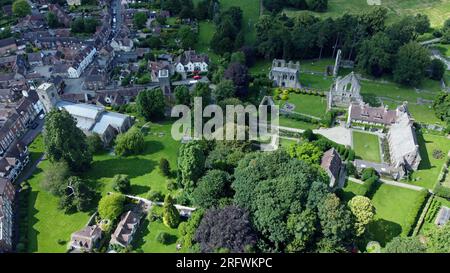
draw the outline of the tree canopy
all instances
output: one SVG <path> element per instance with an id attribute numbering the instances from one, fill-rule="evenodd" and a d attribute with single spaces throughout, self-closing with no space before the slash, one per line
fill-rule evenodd
<path id="1" fill-rule="evenodd" d="M 98 209 L 99 214 L 102 219 L 105 219 L 113 221 L 119 217 L 123 211 L 123 208 L 125 200 L 125 196 L 119 193 L 111 193 L 101 198 L 99 202 Z"/>
<path id="2" fill-rule="evenodd" d="M 165 103 L 165 99 L 162 90 L 158 88 L 154 89 L 141 91 L 138 95 L 136 99 L 136 109 L 140 115 L 142 115 L 147 121 L 154 120 L 158 120 L 164 118 Z"/>
<path id="3" fill-rule="evenodd" d="M 57 162 L 62 160 L 66 162 L 72 171 L 79 172 L 87 170 L 90 166 L 92 159 L 92 155 L 88 147 L 85 134 L 77 127 L 74 118 L 66 111 L 53 109 L 46 115 L 44 131 L 44 140 L 46 156 L 51 162 Z"/>
<path id="4" fill-rule="evenodd" d="M 204 215 L 199 225 L 195 235 L 195 239 L 200 245 L 201 252 L 216 252 L 221 249 L 225 249 L 230 252 L 235 253 L 241 253 L 256 245 L 256 234 L 250 224 L 249 215 L 245 210 L 235 206 L 229 206 L 222 209 L 209 209 Z"/>

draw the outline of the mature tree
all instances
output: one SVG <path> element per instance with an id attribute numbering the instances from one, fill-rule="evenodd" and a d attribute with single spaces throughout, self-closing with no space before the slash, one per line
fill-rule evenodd
<path id="1" fill-rule="evenodd" d="M 264 251 L 300 251 L 303 247 L 307 247 L 307 251 L 315 251 L 315 241 L 320 238 L 320 234 L 324 232 L 319 225 L 310 244 L 307 239 L 301 243 L 302 235 L 295 236 L 294 227 L 288 225 L 288 218 L 293 214 L 301 214 L 305 210 L 309 208 L 319 217 L 317 213 L 317 207 L 324 202 L 328 192 L 327 183 L 328 177 L 317 168 L 297 159 L 293 159 L 283 150 L 273 153 L 250 153 L 239 162 L 234 174 L 235 179 L 231 186 L 235 190 L 234 201 L 238 206 L 248 209 L 254 226 L 265 243 Z M 331 213 L 346 215 L 340 212 L 342 205 L 335 208 L 330 206 Z M 341 246 L 339 240 L 335 247 Z M 302 215 L 306 219 L 313 219 Z"/>
<path id="2" fill-rule="evenodd" d="M 195 244 L 195 234 L 198 227 L 199 226 L 204 214 L 204 210 L 202 209 L 197 209 L 192 213 L 187 222 L 184 222 L 180 223 L 179 228 L 180 237 L 179 241 L 182 246 L 188 250 L 194 252 L 193 249 Z"/>
<path id="3" fill-rule="evenodd" d="M 324 237 L 329 239 L 332 244 L 337 247 L 348 242 L 352 238 L 354 231 L 354 223 L 351 212 L 347 208 L 346 206 L 341 203 L 338 197 L 334 194 L 330 193 L 323 201 L 318 207 L 318 213 L 320 224 Z"/>
<path id="4" fill-rule="evenodd" d="M 197 36 L 195 32 L 193 31 L 192 31 L 191 27 L 187 26 L 182 26 L 178 31 L 178 36 L 180 40 L 181 46 L 183 49 L 187 49 L 186 50 L 194 47 L 197 41 Z"/>
<path id="5" fill-rule="evenodd" d="M 421 14 L 417 14 L 415 17 L 415 29 L 418 34 L 423 34 L 429 31 L 430 29 L 430 21 L 427 15 Z"/>
<path id="6" fill-rule="evenodd" d="M 438 59 L 434 59 L 431 61 L 430 70 L 430 78 L 434 80 L 440 80 L 442 79 L 446 69 L 446 65 L 440 60 Z"/>
<path id="7" fill-rule="evenodd" d="M 112 188 L 116 191 L 122 193 L 128 193 L 131 189 L 131 185 L 130 180 L 128 175 L 122 174 L 116 174 L 112 179 Z"/>
<path id="8" fill-rule="evenodd" d="M 51 163 L 50 167 L 44 170 L 44 178 L 41 182 L 41 187 L 52 194 L 58 196 L 62 196 L 65 191 L 67 185 L 66 181 L 70 174 L 69 168 L 67 163 L 63 161 L 59 162 L 55 162 Z"/>
<path id="9" fill-rule="evenodd" d="M 288 151 L 291 157 L 297 158 L 311 164 L 319 164 L 323 154 L 323 151 L 318 147 L 312 143 L 306 142 L 299 145 L 300 144 L 294 144 L 289 147 Z"/>
<path id="10" fill-rule="evenodd" d="M 145 12 L 138 12 L 134 14 L 133 20 L 133 24 L 135 28 L 140 29 L 144 28 L 148 18 Z"/>
<path id="11" fill-rule="evenodd" d="M 368 224 L 373 221 L 375 214 L 375 208 L 370 199 L 364 196 L 357 195 L 350 200 L 348 204 L 351 211 L 356 219 L 355 225 L 356 235 L 359 236 L 363 235 L 365 231 Z"/>
<path id="12" fill-rule="evenodd" d="M 92 154 L 94 154 L 100 152 L 103 148 L 104 147 L 103 142 L 100 137 L 99 134 L 95 133 L 94 134 L 87 136 L 86 143 L 87 141 L 88 148 Z"/>
<path id="13" fill-rule="evenodd" d="M 222 80 L 222 81 L 218 83 L 216 87 L 213 91 L 213 94 L 216 100 L 217 101 L 221 101 L 227 98 L 229 98 L 234 97 L 235 93 L 235 87 L 233 81 L 229 80 Z"/>
<path id="14" fill-rule="evenodd" d="M 218 205 L 220 199 L 226 197 L 230 195 L 230 181 L 231 179 L 229 174 L 223 171 L 219 170 L 211 170 L 206 173 L 199 181 L 195 189 L 192 194 L 195 203 L 201 207 L 205 208 L 209 208 Z"/>
<path id="15" fill-rule="evenodd" d="M 399 49 L 397 60 L 396 64 L 393 71 L 394 80 L 399 83 L 412 86 L 416 86 L 420 84 L 425 75 L 426 70 L 430 64 L 430 56 L 428 51 L 423 47 L 419 44 L 415 42 L 410 42 Z"/>
<path id="16" fill-rule="evenodd" d="M 169 162 L 166 158 L 162 158 L 160 159 L 159 168 L 160 170 L 163 175 L 167 177 L 168 176 L 170 175 L 171 169 L 170 171 L 170 166 Z"/>
<path id="17" fill-rule="evenodd" d="M 145 143 L 144 136 L 138 127 L 133 127 L 126 132 L 119 134 L 116 139 L 116 143 L 114 147 L 116 154 L 123 156 L 131 154 L 137 154 L 143 151 L 145 147 Z"/>
<path id="18" fill-rule="evenodd" d="M 13 2 L 12 6 L 12 10 L 14 15 L 19 18 L 25 17 L 27 15 L 31 14 L 31 8 L 27 1 L 25 0 L 17 0 Z"/>
<path id="19" fill-rule="evenodd" d="M 307 5 L 309 10 L 321 12 L 325 12 L 327 10 L 328 6 L 328 0 L 306 0 Z"/>
<path id="20" fill-rule="evenodd" d="M 190 105 L 191 97 L 190 92 L 188 87 L 183 85 L 181 85 L 176 87 L 175 86 L 174 92 L 176 104 L 187 105 L 187 106 Z"/>
<path id="21" fill-rule="evenodd" d="M 177 165 L 179 173 L 179 178 L 181 182 L 185 189 L 190 190 L 194 188 L 197 181 L 202 175 L 204 171 L 205 161 L 205 157 L 202 145 L 198 142 L 193 141 L 193 142 L 186 143 L 181 145 L 178 152 L 178 161 Z"/>
<path id="22" fill-rule="evenodd" d="M 239 51 L 235 52 L 233 52 L 230 57 L 230 63 L 237 63 L 246 64 L 246 57 L 244 53 L 245 52 Z"/>
<path id="23" fill-rule="evenodd" d="M 170 194 L 167 194 L 164 200 L 163 211 L 163 223 L 167 226 L 171 228 L 177 228 L 180 222 L 180 215 L 178 211 L 174 206 L 174 202 Z"/>
<path id="24" fill-rule="evenodd" d="M 388 242 L 383 250 L 383 252 L 388 253 L 421 253 L 425 252 L 426 249 L 424 244 L 420 242 L 419 238 L 416 236 L 412 237 L 397 237 L 393 238 L 390 242 Z"/>
<path id="25" fill-rule="evenodd" d="M 88 147 L 85 134 L 77 127 L 74 118 L 66 111 L 53 109 L 46 115 L 44 133 L 44 140 L 46 156 L 51 162 L 64 161 L 68 163 L 70 169 L 77 172 L 84 171 L 89 168 L 92 160 L 92 155 L 89 150 Z"/>
<path id="26" fill-rule="evenodd" d="M 119 193 L 111 193 L 101 198 L 98 205 L 98 211 L 101 218 L 102 219 L 114 220 L 118 218 L 121 214 L 123 211 L 125 199 L 125 196 Z"/>
<path id="27" fill-rule="evenodd" d="M 89 17 L 84 19 L 84 32 L 90 34 L 92 34 L 96 32 L 97 26 L 101 25 L 100 24 L 99 20 L 98 20 L 95 18 Z"/>
<path id="28" fill-rule="evenodd" d="M 86 211 L 91 208 L 95 193 L 93 189 L 87 184 L 87 182 L 76 176 L 72 176 L 67 179 L 66 184 L 65 192 L 60 199 L 59 208 L 63 209 L 67 212 L 80 211 Z"/>
<path id="29" fill-rule="evenodd" d="M 248 91 L 248 86 L 250 78 L 248 73 L 248 69 L 245 65 L 238 63 L 231 63 L 228 67 L 224 72 L 224 78 L 233 82 L 236 89 L 236 95 L 241 96 L 239 97 L 244 97 L 247 95 Z"/>
<path id="30" fill-rule="evenodd" d="M 243 43 L 242 21 L 243 15 L 242 10 L 238 7 L 231 7 L 215 18 L 216 28 L 210 43 L 211 47 L 216 53 L 221 54 L 232 52 L 233 50 L 241 47 Z"/>
<path id="31" fill-rule="evenodd" d="M 450 251 L 450 223 L 447 223 L 445 226 L 441 227 L 435 227 L 429 230 L 425 235 L 426 238 L 427 252 L 432 253 L 449 253 Z"/>
<path id="32" fill-rule="evenodd" d="M 232 173 L 240 160 L 244 157 L 246 153 L 252 151 L 252 147 L 249 142 L 233 141 L 221 141 L 217 142 L 213 150 L 209 152 L 205 164 L 207 168 L 212 169 L 218 169 L 226 171 Z M 231 103 L 227 103 L 227 105 L 234 105 Z M 222 106 L 224 109 L 226 107 Z M 223 101 L 226 102 L 227 100 Z"/>
<path id="33" fill-rule="evenodd" d="M 60 24 L 58 19 L 54 12 L 48 12 L 46 16 L 46 21 L 49 27 L 51 28 L 55 28 L 59 27 Z"/>
<path id="34" fill-rule="evenodd" d="M 196 232 L 195 239 L 200 245 L 201 252 L 215 252 L 220 249 L 226 249 L 230 252 L 235 253 L 241 253 L 250 248 L 254 247 L 256 244 L 256 235 L 250 224 L 249 215 L 245 210 L 235 206 L 229 206 L 222 209 L 209 209 L 204 215 Z"/>
<path id="35" fill-rule="evenodd" d="M 202 99 L 202 104 L 204 105 L 208 105 L 211 101 L 211 89 L 209 88 L 209 84 L 204 82 L 198 82 L 197 84 L 196 82 L 194 89 L 192 93 L 191 99 L 191 103 L 193 106 L 193 99 L 196 97 L 201 97 Z"/>
<path id="36" fill-rule="evenodd" d="M 450 124 L 450 93 L 445 92 L 441 92 L 443 93 L 438 94 L 435 99 L 433 103 L 433 107 L 435 111 L 436 116 L 440 119 L 447 122 L 447 124 Z"/>
<path id="37" fill-rule="evenodd" d="M 416 22 L 413 16 L 407 16 L 396 22 L 390 25 L 386 29 L 386 33 L 390 39 L 391 48 L 391 52 L 394 53 L 402 46 L 410 42 L 415 38 L 416 34 Z"/>
<path id="38" fill-rule="evenodd" d="M 289 215 L 287 222 L 287 228 L 290 234 L 294 237 L 287 247 L 287 251 L 292 252 L 304 252 L 313 239 L 314 234 L 316 233 L 318 221 L 317 216 L 311 209 L 307 209 L 298 214 L 293 214 Z"/>
<path id="39" fill-rule="evenodd" d="M 368 74 L 378 77 L 382 75 L 386 71 L 390 69 L 392 56 L 390 52 L 390 40 L 384 32 L 378 32 L 373 36 L 369 39 L 364 40 L 362 43 L 357 56 L 357 61 L 358 67 Z"/>
<path id="40" fill-rule="evenodd" d="M 165 99 L 162 90 L 158 88 L 154 89 L 141 91 L 138 95 L 136 99 L 136 109 L 140 115 L 142 115 L 147 121 L 152 120 L 158 120 L 164 117 Z"/>

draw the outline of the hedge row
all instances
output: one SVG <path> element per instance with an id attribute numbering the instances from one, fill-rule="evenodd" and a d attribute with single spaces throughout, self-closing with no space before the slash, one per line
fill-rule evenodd
<path id="1" fill-rule="evenodd" d="M 405 219 L 409 220 L 406 224 L 405 229 L 402 230 L 402 235 L 404 236 L 408 236 L 414 228 L 420 216 L 420 212 L 425 203 L 425 201 L 428 195 L 428 190 L 424 189 L 419 192 L 420 193 L 416 200 L 416 201 L 409 211 L 408 215 L 406 215 Z"/>

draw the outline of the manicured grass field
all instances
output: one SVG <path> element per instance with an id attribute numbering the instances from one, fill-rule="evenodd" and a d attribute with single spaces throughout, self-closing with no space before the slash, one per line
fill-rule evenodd
<path id="1" fill-rule="evenodd" d="M 443 22 L 447 19 L 450 11 L 450 0 L 442 0 L 438 1 L 434 0 L 381 0 L 381 6 L 388 8 L 388 21 L 392 22 L 398 19 L 401 15 L 413 15 L 420 13 L 428 15 L 432 26 L 442 26 Z M 363 11 L 373 9 L 375 6 L 368 5 L 367 0 L 328 0 L 328 10 L 322 13 L 312 12 L 315 15 L 323 18 L 330 17 L 334 18 L 339 17 L 346 13 L 355 14 L 361 13 Z M 311 12 L 309 11 L 286 10 L 287 15 L 293 15 L 304 12 Z"/>
<path id="2" fill-rule="evenodd" d="M 311 115 L 320 118 L 325 114 L 326 110 L 326 98 L 324 97 L 317 96 L 304 94 L 300 94 L 290 93 L 287 102 L 295 105 L 295 109 L 292 111 L 308 115 Z M 280 106 L 281 108 L 286 102 L 279 100 Z"/>
<path id="3" fill-rule="evenodd" d="M 341 196 L 343 200 L 343 201 L 347 202 L 351 200 L 354 196 L 359 195 L 366 195 L 367 190 L 365 186 L 364 188 L 364 185 L 359 184 L 350 180 L 347 180 L 345 184 L 345 186 L 342 190 L 342 194 Z"/>
<path id="4" fill-rule="evenodd" d="M 371 134 L 353 131 L 353 148 L 357 157 L 368 161 L 377 162 L 381 162 L 380 150 L 379 145 L 379 140 L 378 136 Z"/>
<path id="5" fill-rule="evenodd" d="M 158 169 L 159 159 L 165 156 L 169 161 L 173 171 L 176 167 L 176 158 L 179 142 L 172 139 L 170 134 L 171 122 L 164 122 L 160 124 L 151 123 L 145 137 L 146 145 L 145 151 L 141 155 L 126 157 L 119 157 L 106 152 L 99 155 L 95 155 L 91 170 L 85 173 L 84 177 L 90 179 L 99 191 L 103 194 L 111 190 L 110 180 L 116 174 L 128 174 L 132 185 L 131 194 L 143 196 L 152 188 L 167 193 L 166 178 L 161 175 Z M 58 209 L 58 198 L 51 195 L 43 190 L 40 186 L 43 176 L 43 171 L 51 165 L 46 160 L 41 162 L 32 177 L 28 180 L 32 187 L 28 211 L 29 233 L 29 243 L 28 252 L 63 252 L 66 248 L 65 244 L 61 245 L 56 242 L 60 239 L 68 242 L 71 233 L 78 230 L 86 224 L 89 217 L 89 213 L 77 213 L 68 215 Z M 149 252 L 159 252 L 158 245 L 152 243 L 148 245 L 144 242 L 141 247 Z M 37 143 L 30 145 L 31 154 L 35 150 L 42 151 L 42 144 Z"/>
<path id="6" fill-rule="evenodd" d="M 280 138 L 279 143 L 281 147 L 285 148 L 289 148 L 291 145 L 299 143 L 298 142 L 298 141 L 290 139 Z"/>
<path id="7" fill-rule="evenodd" d="M 411 190 L 384 184 L 380 184 L 379 187 L 372 198 L 372 201 L 376 209 L 375 221 L 368 225 L 367 239 L 378 241 L 383 246 L 393 238 L 400 235 L 407 236 L 411 229 L 411 223 L 414 223 L 422 204 L 421 192 Z"/>
<path id="8" fill-rule="evenodd" d="M 436 183 L 440 172 L 445 161 L 445 157 L 441 159 L 435 159 L 433 156 L 433 150 L 439 149 L 446 155 L 450 149 L 450 140 L 443 136 L 434 135 L 430 134 L 417 134 L 421 158 L 421 161 L 419 166 L 419 170 L 413 173 L 413 178 L 415 181 L 410 183 L 430 189 L 432 189 Z"/>
<path id="9" fill-rule="evenodd" d="M 316 75 L 314 74 L 305 73 L 301 73 L 300 76 L 300 82 L 304 87 L 309 88 L 314 88 L 318 89 L 322 91 L 329 91 L 333 83 L 333 79 L 332 77 Z"/>

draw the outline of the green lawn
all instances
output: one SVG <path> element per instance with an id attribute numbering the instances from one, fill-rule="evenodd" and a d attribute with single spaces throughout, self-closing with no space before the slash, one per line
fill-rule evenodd
<path id="1" fill-rule="evenodd" d="M 328 65 L 334 65 L 335 61 L 334 59 L 328 58 L 323 58 L 325 59 L 317 60 L 305 60 L 300 63 L 302 72 L 303 71 L 309 71 L 320 72 L 325 73 Z"/>
<path id="2" fill-rule="evenodd" d="M 300 83 L 305 87 L 311 88 L 315 88 L 319 89 L 323 91 L 329 91 L 333 83 L 333 79 L 332 77 L 316 75 L 314 74 L 305 73 L 301 73 L 300 76 Z"/>
<path id="3" fill-rule="evenodd" d="M 353 148 L 357 157 L 368 161 L 377 162 L 381 162 L 380 150 L 379 145 L 379 140 L 378 136 L 371 134 L 353 131 Z"/>
<path id="4" fill-rule="evenodd" d="M 290 93 L 287 102 L 295 105 L 295 109 L 292 111 L 304 114 L 314 116 L 319 118 L 323 117 L 326 111 L 327 106 L 326 105 L 326 97 L 314 96 L 315 95 L 302 94 Z M 286 102 L 280 100 L 276 102 L 282 107 Z"/>
<path id="5" fill-rule="evenodd" d="M 147 219 L 143 220 L 140 228 L 133 242 L 133 246 L 137 252 L 152 253 L 171 253 L 176 252 L 176 242 L 178 238 L 179 234 L 178 229 L 172 229 L 164 225 L 163 223 L 155 221 L 150 223 Z M 166 232 L 170 234 L 171 238 L 170 242 L 166 245 L 157 242 L 156 237 L 161 232 Z"/>
<path id="6" fill-rule="evenodd" d="M 145 136 L 146 146 L 145 151 L 141 155 L 126 157 L 119 157 L 106 153 L 95 155 L 92 167 L 84 176 L 92 181 L 103 194 L 111 190 L 110 180 L 116 174 L 127 174 L 131 178 L 132 194 L 144 196 L 150 188 L 167 192 L 166 183 L 167 179 L 160 174 L 157 166 L 161 157 L 167 158 L 173 170 L 176 166 L 176 158 L 179 142 L 172 139 L 170 134 L 171 122 L 165 122 L 160 124 L 150 124 L 149 129 Z M 67 246 L 56 243 L 60 239 L 68 241 L 71 233 L 78 230 L 86 224 L 89 217 L 89 213 L 77 213 L 68 215 L 57 209 L 59 199 L 42 190 L 39 183 L 43 178 L 43 170 L 49 167 L 49 162 L 45 160 L 39 164 L 37 169 L 29 181 L 32 187 L 28 211 L 29 233 L 29 241 L 28 252 L 64 252 Z M 30 153 L 42 151 L 42 142 L 38 141 L 30 146 Z M 144 243 L 141 247 L 149 252 L 159 252 L 158 248 L 152 249 L 153 245 L 148 245 Z M 160 133 L 165 133 L 161 137 Z"/>
<path id="7" fill-rule="evenodd" d="M 376 213 L 374 221 L 369 225 L 366 239 L 378 241 L 383 246 L 393 238 L 400 235 L 407 236 L 411 229 L 411 225 L 415 220 L 419 212 L 421 206 L 422 196 L 421 192 L 411 190 L 383 184 L 381 184 L 372 198 L 372 201 L 376 209 Z"/>
<path id="8" fill-rule="evenodd" d="M 290 147 L 291 145 L 299 143 L 298 142 L 298 141 L 290 139 L 280 138 L 279 143 L 281 147 L 286 148 Z"/>
<path id="9" fill-rule="evenodd" d="M 420 13 L 428 15 L 432 26 L 442 26 L 443 22 L 447 19 L 450 12 L 450 1 L 448 0 L 390 0 L 381 0 L 381 5 L 389 9 L 388 16 L 388 21 L 392 22 L 401 17 L 398 15 L 413 15 Z M 368 5 L 367 0 L 328 0 L 328 8 L 327 12 L 322 13 L 306 11 L 290 10 L 286 10 L 286 14 L 293 16 L 299 13 L 308 12 L 312 13 L 317 16 L 324 18 L 329 17 L 336 18 L 341 16 L 346 13 L 357 14 L 365 10 L 369 10 L 374 8 L 374 6 Z"/>
<path id="10" fill-rule="evenodd" d="M 421 159 L 419 170 L 413 173 L 413 178 L 415 181 L 410 183 L 430 189 L 432 189 L 436 183 L 440 172 L 445 161 L 445 157 L 441 159 L 436 159 L 432 156 L 433 150 L 440 149 L 445 155 L 450 149 L 450 140 L 443 136 L 434 135 L 430 134 L 417 134 L 417 137 L 419 144 Z"/>
<path id="11" fill-rule="evenodd" d="M 347 180 L 343 189 L 342 190 L 342 194 L 340 195 L 343 201 L 347 202 L 351 200 L 354 196 L 358 195 L 362 195 L 365 196 L 367 192 L 367 188 L 363 185 L 357 183 L 350 180 Z"/>
<path id="12" fill-rule="evenodd" d="M 303 130 L 310 129 L 315 129 L 319 128 L 319 125 L 314 124 L 296 120 L 282 116 L 280 116 L 279 119 L 279 125 L 281 126 L 294 128 L 301 129 L 305 129 Z"/>
<path id="13" fill-rule="evenodd" d="M 435 124 L 441 125 L 445 125 L 445 123 L 436 117 L 434 110 L 431 104 L 421 104 L 421 105 L 414 103 L 409 103 L 408 105 L 408 109 L 410 113 L 415 120 L 420 123 Z M 399 104 L 391 102 L 384 102 L 385 105 L 387 105 L 389 109 L 396 109 L 399 105 Z"/>
<path id="14" fill-rule="evenodd" d="M 198 52 L 202 52 L 208 54 L 210 59 L 212 60 L 216 60 L 218 59 L 218 55 L 214 54 L 210 48 L 210 41 L 213 35 L 215 30 L 215 26 L 213 22 L 211 21 L 203 21 L 199 22 L 199 34 L 198 41 L 196 45 L 196 49 Z"/>

